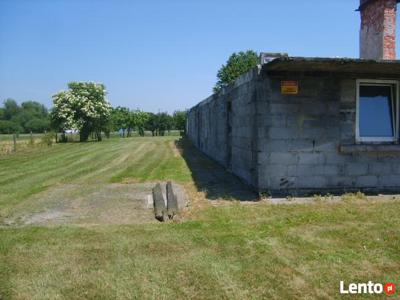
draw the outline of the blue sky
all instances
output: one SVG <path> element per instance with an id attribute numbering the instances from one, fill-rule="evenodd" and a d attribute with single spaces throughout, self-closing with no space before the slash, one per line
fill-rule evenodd
<path id="1" fill-rule="evenodd" d="M 336 0 L 332 1 L 310 0 L 301 1 L 295 0 L 276 1 L 260 0 L 171 0 L 167 1 L 103 0 L 0 0 L 0 100 L 10 97 L 20 102 L 27 100 L 36 100 L 50 107 L 52 103 L 51 95 L 66 87 L 67 82 L 88 80 L 105 83 L 108 91 L 108 98 L 112 104 L 156 112 L 189 108 L 209 95 L 216 80 L 216 72 L 232 52 L 250 49 L 267 52 L 288 52 L 291 56 L 358 57 L 359 14 L 354 11 L 360 1 L 354 0 Z"/>

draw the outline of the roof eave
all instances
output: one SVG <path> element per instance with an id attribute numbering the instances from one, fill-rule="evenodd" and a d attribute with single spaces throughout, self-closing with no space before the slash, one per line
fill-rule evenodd
<path id="1" fill-rule="evenodd" d="M 383 61 L 369 60 L 346 58 L 317 58 L 295 57 L 285 57 L 283 58 L 278 58 L 262 66 L 262 72 L 272 73 L 273 72 L 315 72 L 344 73 L 375 74 L 379 75 L 382 74 L 388 74 L 398 76 L 400 76 L 400 61 L 396 60 L 392 61 L 387 60 Z"/>

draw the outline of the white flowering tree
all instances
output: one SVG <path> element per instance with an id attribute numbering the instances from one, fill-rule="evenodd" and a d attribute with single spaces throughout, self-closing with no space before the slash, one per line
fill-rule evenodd
<path id="1" fill-rule="evenodd" d="M 109 120 L 111 112 L 111 106 L 105 96 L 106 94 L 105 85 L 91 82 L 72 82 L 68 84 L 68 91 L 61 91 L 53 96 L 54 107 L 51 114 L 52 122 L 54 129 L 64 132 L 66 130 L 78 130 L 80 135 L 80 142 L 88 141 L 90 134 L 94 134 L 97 140 L 101 141 L 101 132 L 106 130 Z"/>

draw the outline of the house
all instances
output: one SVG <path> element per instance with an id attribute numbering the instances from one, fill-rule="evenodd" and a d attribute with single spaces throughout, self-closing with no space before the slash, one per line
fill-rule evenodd
<path id="1" fill-rule="evenodd" d="M 395 46 L 396 8 L 398 0 L 361 0 L 359 9 L 361 16 L 360 45 L 360 59 L 291 57 L 281 54 L 262 54 L 260 65 L 237 79 L 235 83 L 191 108 L 188 114 L 188 136 L 199 149 L 231 171 L 258 191 L 276 195 L 301 195 L 317 193 L 341 193 L 349 191 L 380 192 L 400 192 L 400 108 L 399 101 L 400 61 L 396 60 Z"/>

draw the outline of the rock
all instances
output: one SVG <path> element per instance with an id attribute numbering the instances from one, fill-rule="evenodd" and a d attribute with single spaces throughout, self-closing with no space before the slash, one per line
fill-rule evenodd
<path id="1" fill-rule="evenodd" d="M 172 183 L 169 181 L 166 186 L 167 200 L 167 210 L 169 218 L 172 219 L 178 212 L 178 207 L 176 194 L 174 193 L 174 189 Z"/>
<path id="2" fill-rule="evenodd" d="M 176 198 L 177 206 L 177 210 L 180 211 L 187 207 L 188 201 L 186 193 L 184 189 L 181 185 L 176 184 L 172 184 L 174 193 Z"/>
<path id="3" fill-rule="evenodd" d="M 157 183 L 155 187 L 153 189 L 153 196 L 154 206 L 155 218 L 160 221 L 164 222 L 166 218 L 166 209 L 164 196 L 162 190 L 161 184 Z"/>

